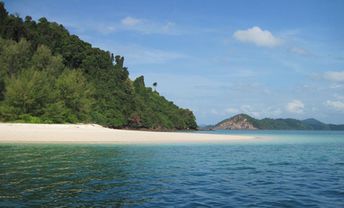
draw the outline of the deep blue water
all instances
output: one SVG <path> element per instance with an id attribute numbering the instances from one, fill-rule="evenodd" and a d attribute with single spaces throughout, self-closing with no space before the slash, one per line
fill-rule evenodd
<path id="1" fill-rule="evenodd" d="M 344 132 L 287 132 L 279 131 L 241 132 L 235 131 L 234 134 L 246 134 L 262 137 L 270 137 L 265 141 L 220 144 L 154 145 L 44 145 L 4 144 L 0 145 L 0 207 L 31 207 L 35 206 L 50 207 L 195 207 L 344 207 Z M 209 133 L 233 134 L 233 132 L 222 131 Z"/>

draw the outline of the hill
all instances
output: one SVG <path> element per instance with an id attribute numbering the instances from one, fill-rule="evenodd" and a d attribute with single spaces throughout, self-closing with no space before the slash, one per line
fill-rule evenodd
<path id="1" fill-rule="evenodd" d="M 216 127 L 212 128 L 216 130 L 223 129 L 228 129 L 232 130 L 243 129 L 254 130 L 258 128 L 255 126 L 255 122 L 253 118 L 245 114 L 240 114 L 231 118 L 224 120 L 214 126 Z"/>
<path id="2" fill-rule="evenodd" d="M 41 18 L 36 22 L 28 15 L 24 20 L 18 16 L 9 14 L 4 7 L 4 3 L 0 2 L 0 121 L 11 122 L 60 123 L 95 123 L 114 128 L 176 129 L 193 129 L 197 128 L 193 112 L 187 109 L 180 108 L 166 99 L 150 87 L 146 87 L 143 75 L 134 80 L 129 80 L 129 71 L 124 65 L 124 57 L 93 47 L 88 43 L 80 40 L 78 36 L 70 34 L 63 25 L 53 22 L 49 22 L 45 17 Z"/>
<path id="3" fill-rule="evenodd" d="M 344 125 L 325 124 L 313 118 L 309 119 L 301 120 L 286 118 L 288 119 L 270 119 L 272 118 L 257 119 L 245 114 L 239 114 L 227 119 L 223 120 L 211 128 L 215 130 L 237 130 L 242 129 L 253 130 L 257 129 L 268 130 L 344 130 Z"/>

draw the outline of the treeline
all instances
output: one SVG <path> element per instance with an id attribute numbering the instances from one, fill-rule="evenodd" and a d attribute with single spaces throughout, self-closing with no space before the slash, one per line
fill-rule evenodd
<path id="1" fill-rule="evenodd" d="M 120 56 L 115 56 L 109 52 L 96 48 L 81 40 L 75 35 L 71 35 L 63 26 L 53 22 L 49 22 L 46 18 L 41 18 L 37 22 L 27 15 L 24 20 L 18 16 L 9 14 L 4 7 L 4 4 L 0 1 L 0 121 L 48 123 L 87 123 L 91 122 L 114 128 L 180 129 L 196 129 L 197 125 L 192 111 L 180 108 L 160 95 L 150 87 L 146 87 L 142 76 L 133 81 L 129 79 L 128 69 L 124 65 L 124 58 Z"/>

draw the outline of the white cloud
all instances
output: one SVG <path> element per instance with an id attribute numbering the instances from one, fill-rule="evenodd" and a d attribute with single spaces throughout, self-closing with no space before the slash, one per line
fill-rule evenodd
<path id="1" fill-rule="evenodd" d="M 67 28 L 71 28 L 79 33 L 79 37 L 81 34 L 84 39 L 86 33 L 90 31 L 92 31 L 105 35 L 113 33 L 118 31 L 119 28 L 117 26 L 119 25 L 117 25 L 112 22 L 98 22 L 91 20 L 87 21 L 85 20 L 83 21 L 67 20 L 63 21 L 59 21 L 57 22 L 62 22 Z"/>
<path id="2" fill-rule="evenodd" d="M 344 88 L 344 84 L 333 83 L 328 87 L 331 89 L 339 89 Z"/>
<path id="3" fill-rule="evenodd" d="M 267 107 L 265 111 L 265 116 L 270 117 L 270 116 L 274 117 L 279 116 L 282 114 L 282 110 L 279 108 Z"/>
<path id="4" fill-rule="evenodd" d="M 145 19 L 134 18 L 134 17 L 127 16 L 120 21 L 121 25 L 120 29 L 124 30 L 128 30 L 141 33 L 144 34 L 160 34 L 175 35 L 179 35 L 181 31 L 177 29 L 176 24 L 176 23 L 168 21 L 169 22 L 158 22 Z"/>
<path id="5" fill-rule="evenodd" d="M 171 35 L 179 35 L 184 33 L 185 31 L 180 28 L 176 23 L 169 21 L 164 22 L 156 21 L 140 18 L 136 18 L 128 16 L 116 21 L 107 21 L 99 22 L 91 20 L 87 21 L 86 20 L 80 21 L 65 21 L 64 25 L 72 28 L 80 33 L 84 33 L 88 31 L 94 31 L 106 35 L 122 31 L 128 31 L 135 32 L 146 35 L 154 34 Z"/>
<path id="6" fill-rule="evenodd" d="M 277 46 L 281 44 L 281 40 L 277 37 L 273 36 L 271 32 L 267 30 L 262 30 L 259 26 L 255 26 L 246 30 L 240 30 L 236 31 L 233 35 L 234 38 L 242 42 L 249 43 L 253 43 L 258 46 L 267 47 L 273 47 Z"/>
<path id="7" fill-rule="evenodd" d="M 344 102 L 339 101 L 335 101 L 327 100 L 325 104 L 330 107 L 336 110 L 343 111 L 344 111 Z"/>
<path id="8" fill-rule="evenodd" d="M 343 82 L 344 80 L 344 71 L 327 71 L 329 72 L 325 72 L 323 75 L 323 79 L 324 78 L 330 81 L 341 82 Z"/>
<path id="9" fill-rule="evenodd" d="M 174 22 L 167 22 L 166 24 L 162 25 L 162 31 L 163 31 L 167 33 L 172 30 L 173 30 L 176 25 Z"/>
<path id="10" fill-rule="evenodd" d="M 293 47 L 289 49 L 290 52 L 300 55 L 308 55 L 309 53 L 306 49 L 299 47 Z"/>
<path id="11" fill-rule="evenodd" d="M 269 107 L 264 108 L 258 107 L 257 106 L 253 107 L 254 106 L 244 104 L 237 108 L 230 107 L 223 110 L 221 109 L 222 110 L 211 109 L 210 113 L 214 115 L 227 116 L 232 116 L 236 114 L 243 113 L 247 114 L 256 118 L 274 117 L 279 116 L 282 112 L 280 108 L 272 107 L 271 106 Z"/>
<path id="12" fill-rule="evenodd" d="M 242 112 L 249 115 L 255 117 L 255 118 L 259 117 L 257 118 L 261 117 L 261 112 L 256 111 L 249 105 L 242 105 L 240 108 L 241 112 Z"/>
<path id="13" fill-rule="evenodd" d="M 332 95 L 334 96 L 334 98 L 342 100 L 344 100 L 344 95 L 336 93 Z"/>
<path id="14" fill-rule="evenodd" d="M 140 19 L 134 18 L 129 16 L 127 17 L 126 17 L 121 20 L 121 24 L 125 26 L 129 27 L 137 25 L 141 22 L 143 21 Z"/>
<path id="15" fill-rule="evenodd" d="M 225 108 L 225 113 L 230 114 L 234 114 L 239 112 L 239 110 L 235 108 L 227 108 L 226 110 Z"/>
<path id="16" fill-rule="evenodd" d="M 108 47 L 104 47 L 102 48 L 106 48 L 110 51 L 113 51 L 114 53 L 123 55 L 128 61 L 129 59 L 131 64 L 159 64 L 166 63 L 177 60 L 182 59 L 188 58 L 188 56 L 184 54 L 177 52 L 158 49 L 152 48 L 148 48 L 137 45 L 116 45 L 110 48 Z"/>
<path id="17" fill-rule="evenodd" d="M 216 115 L 222 115 L 222 113 L 221 113 L 215 109 L 211 109 L 210 112 L 211 114 Z"/>
<path id="18" fill-rule="evenodd" d="M 289 112 L 293 113 L 297 113 L 298 114 L 303 113 L 304 105 L 302 101 L 298 100 L 293 100 L 287 104 L 286 108 Z"/>
<path id="19" fill-rule="evenodd" d="M 227 108 L 223 110 L 224 109 L 219 110 L 212 108 L 210 111 L 211 114 L 219 116 L 228 116 L 228 114 L 236 114 L 240 112 L 240 110 L 235 108 Z"/>

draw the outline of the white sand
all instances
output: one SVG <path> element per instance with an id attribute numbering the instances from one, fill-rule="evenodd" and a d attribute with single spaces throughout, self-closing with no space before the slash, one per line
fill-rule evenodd
<path id="1" fill-rule="evenodd" d="M 0 123 L 0 143 L 85 143 L 104 144 L 108 143 L 119 144 L 146 144 L 191 143 L 213 143 L 233 141 L 251 140 L 255 140 L 256 138 L 248 136 L 228 135 L 218 135 L 194 133 L 166 132 L 156 132 L 127 130 L 118 130 L 105 128 L 94 124 L 79 124 L 75 125 L 71 124 L 28 124 L 6 123 Z"/>

